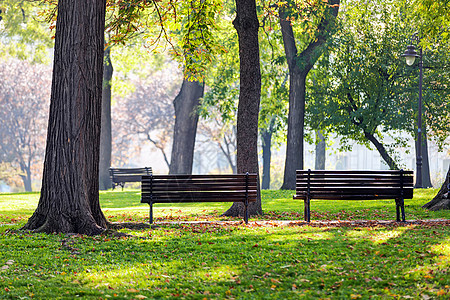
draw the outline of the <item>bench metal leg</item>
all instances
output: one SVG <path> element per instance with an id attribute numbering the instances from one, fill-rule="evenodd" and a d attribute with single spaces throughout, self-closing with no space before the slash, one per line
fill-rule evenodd
<path id="1" fill-rule="evenodd" d="M 405 216 L 404 199 L 402 198 L 397 198 L 399 199 L 395 199 L 396 203 L 396 219 L 399 223 L 399 221 L 405 222 L 406 220 Z"/>
<path id="2" fill-rule="evenodd" d="M 244 220 L 247 225 L 248 223 L 248 217 L 249 219 L 248 210 L 248 203 L 246 203 L 244 204 L 245 208 L 244 215 Z"/>
<path id="3" fill-rule="evenodd" d="M 153 224 L 153 204 L 151 201 L 149 204 L 150 208 L 149 215 L 149 223 L 152 224 Z"/>
<path id="4" fill-rule="evenodd" d="M 404 200 L 402 197 L 400 200 L 400 204 L 401 212 L 402 222 L 405 222 L 406 220 L 405 215 Z"/>
<path id="5" fill-rule="evenodd" d="M 395 199 L 396 205 L 396 221 L 399 222 L 400 220 L 400 206 L 399 199 Z"/>
<path id="6" fill-rule="evenodd" d="M 304 201 L 304 219 L 306 222 L 310 222 L 310 199 L 307 197 Z"/>

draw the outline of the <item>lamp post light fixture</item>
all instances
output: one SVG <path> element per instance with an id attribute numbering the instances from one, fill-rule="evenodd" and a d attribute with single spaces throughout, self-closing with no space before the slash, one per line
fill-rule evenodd
<path id="1" fill-rule="evenodd" d="M 415 46 L 413 44 L 414 41 L 419 42 L 419 39 L 416 33 L 411 36 L 411 44 L 407 48 L 406 52 L 401 56 L 405 57 L 407 65 L 411 66 L 415 63 L 415 58 L 419 58 L 418 66 L 419 68 L 419 90 L 418 113 L 417 135 L 416 168 L 416 179 L 415 188 L 423 188 L 422 179 L 422 117 L 422 94 L 423 72 L 423 60 L 422 49 L 423 48 L 419 47 L 419 54 L 417 54 Z"/>

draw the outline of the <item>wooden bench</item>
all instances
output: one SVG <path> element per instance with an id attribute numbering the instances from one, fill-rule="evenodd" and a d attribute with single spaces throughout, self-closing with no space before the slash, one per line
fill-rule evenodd
<path id="1" fill-rule="evenodd" d="M 174 203 L 197 202 L 242 202 L 245 206 L 244 220 L 248 224 L 248 204 L 257 200 L 257 174 L 247 174 L 205 175 L 158 175 L 142 176 L 142 186 L 141 203 L 148 203 L 150 206 L 150 224 L 153 224 L 153 203 Z"/>
<path id="2" fill-rule="evenodd" d="M 126 182 L 141 182 L 142 176 L 145 175 L 152 175 L 152 167 L 145 167 L 143 168 L 111 168 L 109 169 L 112 185 L 112 189 L 115 189 L 116 186 L 121 186 L 123 191 L 124 186 Z"/>
<path id="3" fill-rule="evenodd" d="M 304 199 L 304 220 L 310 222 L 310 199 L 335 200 L 365 200 L 388 199 L 395 199 L 397 221 L 400 221 L 400 212 L 401 214 L 401 220 L 405 222 L 404 199 L 411 199 L 413 196 L 413 171 L 396 170 L 382 171 L 340 171 L 318 170 L 296 170 L 296 192 L 294 199 Z"/>

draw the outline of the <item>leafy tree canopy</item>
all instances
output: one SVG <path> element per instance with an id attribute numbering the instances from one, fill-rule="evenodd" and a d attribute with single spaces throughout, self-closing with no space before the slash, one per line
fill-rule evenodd
<path id="1" fill-rule="evenodd" d="M 50 31 L 51 27 L 46 21 L 42 13 L 49 6 L 45 3 L 36 5 L 36 2 L 11 0 L 3 0 L 0 4 L 0 56 L 8 54 L 23 60 L 28 59 L 37 62 L 49 63 L 48 49 L 54 46 Z"/>
<path id="2" fill-rule="evenodd" d="M 394 148 L 405 144 L 407 139 L 402 132 L 408 132 L 414 135 L 416 130 L 418 90 L 418 68 L 408 68 L 401 56 L 409 42 L 409 36 L 412 31 L 405 22 L 407 13 L 405 6 L 397 5 L 391 1 L 384 1 L 376 5 L 360 3 L 346 8 L 342 19 L 341 28 L 335 39 L 328 55 L 323 58 L 311 81 L 312 89 L 308 106 L 308 122 L 313 128 L 333 131 L 344 137 L 344 141 L 353 140 L 370 147 L 366 134 L 375 135 L 380 141 L 389 134 L 395 142 L 388 146 L 388 152 L 395 156 Z M 426 74 L 424 84 L 425 121 L 429 130 L 441 145 L 450 132 L 449 123 L 449 95 L 446 87 L 449 83 L 450 77 L 448 73 L 447 54 L 437 49 L 430 49 L 425 56 Z"/>

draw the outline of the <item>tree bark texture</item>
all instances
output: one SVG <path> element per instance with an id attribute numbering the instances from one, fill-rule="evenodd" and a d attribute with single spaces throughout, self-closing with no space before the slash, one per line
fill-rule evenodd
<path id="1" fill-rule="evenodd" d="M 52 86 L 48 131 L 41 194 L 37 209 L 22 229 L 49 233 L 56 232 L 94 235 L 103 232 L 108 224 L 100 208 L 98 188 L 99 160 L 102 90 L 105 8 L 105 0 L 59 0 L 58 5 Z"/>
<path id="2" fill-rule="evenodd" d="M 288 127 L 285 166 L 283 183 L 281 189 L 295 189 L 296 170 L 303 170 L 304 142 L 304 124 L 305 108 L 306 86 L 306 79 L 308 74 L 323 51 L 323 47 L 329 34 L 330 26 L 338 13 L 338 5 L 330 9 L 330 13 L 324 15 L 319 24 L 317 30 L 318 34 L 300 54 L 298 52 L 293 31 L 292 25 L 287 18 L 288 16 L 284 8 L 282 6 L 279 12 L 281 29 L 287 62 L 288 64 L 290 81 L 289 94 L 289 104 Z M 330 5 L 339 4 L 341 0 L 334 0 L 329 3 Z"/>
<path id="3" fill-rule="evenodd" d="M 429 202 L 424 205 L 423 204 L 423 208 L 428 209 L 432 211 L 445 210 L 449 210 L 450 208 L 450 166 L 449 169 L 447 173 L 446 178 L 441 188 L 436 196 Z"/>
<path id="4" fill-rule="evenodd" d="M 315 158 L 315 169 L 318 170 L 325 170 L 326 156 L 326 143 L 324 135 L 323 136 L 322 131 L 318 130 L 317 132 L 316 130 L 316 137 Z"/>
<path id="5" fill-rule="evenodd" d="M 111 168 L 112 143 L 111 120 L 111 84 L 113 73 L 113 68 L 110 55 L 110 47 L 107 47 L 104 52 L 103 78 L 102 93 L 102 101 L 101 124 L 100 149 L 99 172 L 99 190 L 106 190 L 112 187 L 109 171 L 110 166 Z"/>
<path id="6" fill-rule="evenodd" d="M 262 130 L 261 133 L 262 145 L 263 167 L 262 181 L 261 188 L 264 189 L 270 189 L 270 175 L 271 153 L 271 144 L 273 131 L 270 129 L 266 130 Z"/>
<path id="7" fill-rule="evenodd" d="M 192 174 L 192 170 L 194 154 L 194 149 L 199 115 L 198 114 L 197 109 L 200 100 L 203 96 L 204 90 L 204 84 L 197 81 L 189 81 L 185 78 L 180 91 L 173 102 L 175 110 L 175 117 L 174 134 L 169 174 Z"/>
<path id="8" fill-rule="evenodd" d="M 257 141 L 258 137 L 258 120 L 261 90 L 261 79 L 260 66 L 259 45 L 258 36 L 259 24 L 256 12 L 256 0 L 236 0 L 236 17 L 233 23 L 238 35 L 239 45 L 240 67 L 240 89 L 237 120 L 237 173 L 259 173 Z M 244 204 L 236 202 L 223 214 L 227 216 L 244 216 Z M 259 187 L 260 183 L 258 178 L 258 194 L 257 201 L 249 205 L 249 215 L 262 214 L 261 200 Z"/>
<path id="9" fill-rule="evenodd" d="M 422 147 L 421 151 L 422 157 L 422 187 L 425 188 L 431 188 L 433 187 L 431 181 L 430 170 L 428 152 L 427 137 L 426 128 L 425 124 L 422 128 L 422 143 L 421 147 Z M 415 148 L 417 154 L 417 148 L 418 146 L 417 139 L 415 143 Z"/>

